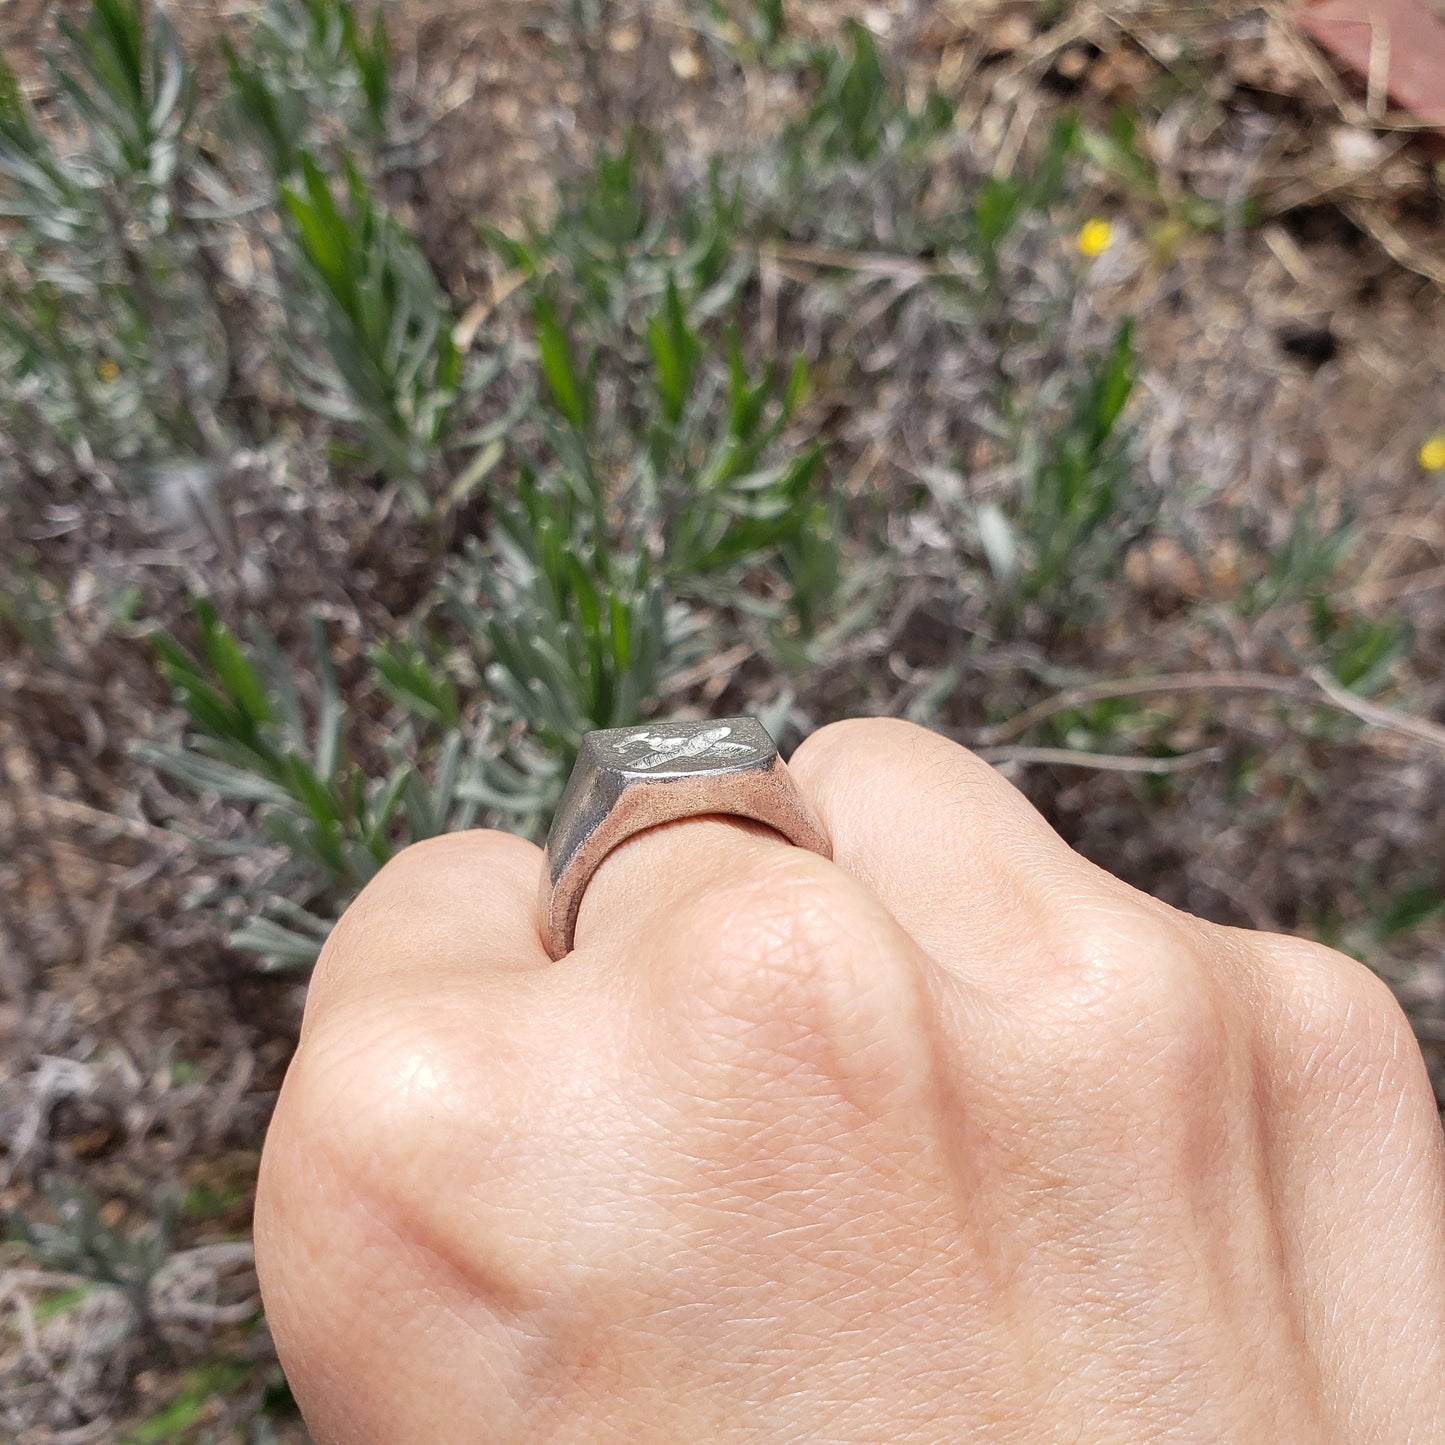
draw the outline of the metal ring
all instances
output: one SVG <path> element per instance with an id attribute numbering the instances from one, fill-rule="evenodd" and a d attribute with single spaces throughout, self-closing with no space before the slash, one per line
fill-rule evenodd
<path id="1" fill-rule="evenodd" d="M 605 856 L 632 835 L 663 823 L 710 813 L 737 816 L 765 823 L 796 845 L 831 858 L 831 845 L 818 818 L 798 791 L 766 729 L 753 717 L 737 717 L 695 722 L 678 722 L 587 732 L 547 837 L 539 900 L 539 914 L 544 944 L 554 961 L 572 949 L 577 916 L 588 883 Z"/>

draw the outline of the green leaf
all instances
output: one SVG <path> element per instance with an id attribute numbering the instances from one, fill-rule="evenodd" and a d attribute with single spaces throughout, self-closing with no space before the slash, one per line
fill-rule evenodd
<path id="1" fill-rule="evenodd" d="M 349 3 L 342 9 L 343 43 L 352 60 L 361 83 L 369 119 L 378 132 L 384 130 L 389 94 L 389 44 L 383 6 L 376 4 L 370 33 L 364 37 Z"/>
<path id="2" fill-rule="evenodd" d="M 43 1323 L 66 1312 L 90 1297 L 98 1286 L 88 1283 L 54 1291 L 46 1295 L 33 1306 L 33 1313 L 37 1323 Z"/>
<path id="3" fill-rule="evenodd" d="M 203 598 L 195 603 L 195 611 L 201 630 L 206 655 L 216 675 L 229 696 L 252 723 L 259 725 L 270 721 L 272 715 L 265 689 L 253 667 L 241 651 L 232 633 L 217 619 L 213 606 Z"/>
<path id="4" fill-rule="evenodd" d="M 460 725 L 461 709 L 456 690 L 440 665 L 431 661 L 418 646 L 398 640 L 391 640 L 373 649 L 369 656 L 379 684 L 386 693 L 421 719 L 450 729 Z"/>
<path id="5" fill-rule="evenodd" d="M 1378 931 L 1381 937 L 1387 939 L 1415 930 L 1445 914 L 1445 888 L 1438 882 L 1421 885 L 1408 889 L 1396 897 L 1378 921 Z"/>
<path id="6" fill-rule="evenodd" d="M 762 39 L 765 46 L 770 48 L 777 45 L 785 33 L 786 23 L 784 0 L 752 0 L 753 10 L 761 25 Z"/>
<path id="7" fill-rule="evenodd" d="M 990 251 L 996 250 L 1013 227 L 1021 211 L 1024 197 L 1020 184 L 1013 179 L 990 176 L 985 179 L 974 202 L 974 224 L 980 239 Z"/>
<path id="8" fill-rule="evenodd" d="M 1043 154 L 1037 162 L 1027 183 L 1028 194 L 1027 203 L 1033 209 L 1047 209 L 1059 198 L 1065 187 L 1071 163 L 1079 152 L 1082 132 L 1078 114 L 1067 111 L 1055 121 Z"/>
<path id="9" fill-rule="evenodd" d="M 385 862 L 392 855 L 387 833 L 397 809 L 417 770 L 409 764 L 398 769 L 391 775 L 372 806 L 370 823 L 363 840 L 378 862 Z"/>
<path id="10" fill-rule="evenodd" d="M 1135 359 L 1132 341 L 1133 333 L 1132 321 L 1126 320 L 1119 327 L 1096 391 L 1096 402 L 1091 443 L 1096 448 L 1112 432 L 1132 393 L 1135 383 Z"/>
<path id="11" fill-rule="evenodd" d="M 619 593 L 611 592 L 608 597 L 613 663 L 619 675 L 626 675 L 633 655 L 632 640 L 632 624 L 627 605 Z"/>
<path id="12" fill-rule="evenodd" d="M 534 304 L 534 318 L 543 374 L 555 403 L 569 423 L 579 431 L 587 425 L 588 413 L 583 387 L 573 362 L 570 344 L 550 300 L 539 296 Z"/>
<path id="13" fill-rule="evenodd" d="M 228 1400 L 248 1377 L 251 1368 L 247 1364 L 216 1361 L 195 1367 L 184 1376 L 177 1392 L 170 1402 L 124 1436 L 123 1445 L 167 1445 L 187 1437 L 201 1424 L 203 1416 L 213 1400 Z"/>
<path id="14" fill-rule="evenodd" d="M 91 15 L 85 36 L 87 48 L 98 65 L 103 63 L 108 74 L 113 76 L 117 93 L 123 93 L 138 111 L 144 110 L 146 73 L 143 23 L 139 3 L 134 0 L 91 0 Z"/>
<path id="15" fill-rule="evenodd" d="M 674 276 L 669 273 L 662 312 L 649 320 L 646 336 L 653 356 L 656 385 L 666 418 L 674 427 L 680 422 L 692 387 L 694 374 L 703 351 L 702 343 L 690 326 Z"/>
<path id="16" fill-rule="evenodd" d="M 295 137 L 301 133 L 306 119 L 304 97 L 289 88 L 279 88 L 261 68 L 243 63 L 228 39 L 222 37 L 221 46 L 236 108 L 260 141 L 274 177 L 289 177 L 297 168 L 300 159 Z"/>
<path id="17" fill-rule="evenodd" d="M 256 917 L 227 935 L 227 945 L 239 951 L 258 955 L 268 969 L 277 971 L 309 968 L 314 965 L 324 941 L 284 926 L 264 917 Z"/>
<path id="18" fill-rule="evenodd" d="M 886 82 L 876 45 L 868 28 L 858 21 L 849 19 L 845 25 L 852 53 L 837 96 L 837 106 L 853 155 L 860 160 L 867 160 L 875 153 L 881 138 L 880 109 L 886 90 Z"/>
<path id="19" fill-rule="evenodd" d="M 172 687 L 178 700 L 188 711 L 197 725 L 213 737 L 235 742 L 247 748 L 256 748 L 258 744 L 252 720 L 204 677 L 191 657 L 168 635 L 158 631 L 151 636 L 152 644 L 159 656 L 162 672 Z"/>
<path id="20" fill-rule="evenodd" d="M 324 175 L 310 154 L 304 151 L 299 154 L 305 194 L 287 186 L 282 187 L 282 197 L 298 228 L 303 254 L 348 315 L 355 320 L 361 312 L 350 231 L 332 196 Z"/>
<path id="21" fill-rule="evenodd" d="M 791 365 L 782 403 L 782 413 L 785 418 L 791 418 L 807 396 L 810 383 L 810 373 L 806 358 L 799 353 L 794 359 Z"/>

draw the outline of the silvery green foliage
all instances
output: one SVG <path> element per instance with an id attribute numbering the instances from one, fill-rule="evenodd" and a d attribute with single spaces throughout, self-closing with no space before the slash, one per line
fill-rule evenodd
<path id="1" fill-rule="evenodd" d="M 763 643 L 791 644 L 796 662 L 839 584 L 831 513 L 819 490 L 822 449 L 790 431 L 807 390 L 805 366 L 749 363 L 731 320 L 742 275 L 734 242 L 735 203 L 716 179 L 698 210 L 660 222 L 646 217 L 639 174 L 626 156 L 603 156 L 594 177 L 549 231 L 509 244 L 513 261 L 536 272 L 528 300 L 536 354 L 531 404 L 471 437 L 510 487 L 494 490 L 488 525 L 445 570 L 439 606 L 411 638 L 372 651 L 369 684 L 403 709 L 379 759 L 357 741 L 319 633 L 315 645 L 317 694 L 308 706 L 298 698 L 284 659 L 258 634 L 244 647 L 204 601 L 196 609 L 200 648 L 193 654 L 166 636 L 157 640 L 164 672 L 189 718 L 179 746 L 146 749 L 145 757 L 175 782 L 242 807 L 276 860 L 252 890 L 260 909 L 234 893 L 213 900 L 239 916 L 231 940 L 277 964 L 309 962 L 337 910 L 399 846 L 482 817 L 540 836 L 585 731 L 638 721 L 674 694 L 679 674 L 749 630 Z M 288 203 L 345 326 L 369 325 L 369 298 L 339 262 L 380 221 L 355 190 L 345 213 L 303 156 L 304 191 L 288 190 Z M 433 356 L 436 331 L 418 332 L 419 350 Z M 359 340 L 350 364 L 371 365 Z M 348 388 L 356 396 L 370 380 L 360 372 Z"/>
<path id="2" fill-rule="evenodd" d="M 194 77 L 163 11 L 144 16 L 139 0 L 94 0 L 84 26 L 61 21 L 64 49 L 51 66 L 61 123 L 42 129 L 10 70 L 0 61 L 0 212 L 15 222 L 7 237 L 8 253 L 0 269 L 0 410 L 15 439 L 55 466 L 68 461 L 84 470 L 100 461 L 128 462 L 127 476 L 160 459 L 204 453 L 219 437 L 215 413 L 227 366 L 224 332 L 202 279 L 199 236 L 185 212 L 182 192 L 203 167 L 194 152 Z"/>
<path id="3" fill-rule="evenodd" d="M 234 918 L 232 941 L 276 963 L 308 963 L 339 909 L 401 845 L 482 819 L 540 837 L 584 732 L 650 717 L 678 694 L 678 678 L 737 644 L 785 673 L 828 658 L 887 598 L 887 559 L 845 567 L 843 504 L 826 488 L 826 457 L 809 414 L 810 365 L 760 346 L 751 310 L 761 262 L 748 230 L 780 224 L 721 158 L 685 190 L 631 146 L 603 149 L 548 224 L 490 242 L 520 276 L 509 410 L 493 405 L 464 440 L 478 452 L 454 486 L 492 482 L 486 522 L 445 563 L 405 638 L 372 651 L 367 676 L 339 686 L 314 621 L 316 687 L 303 704 L 287 661 L 258 633 L 245 648 L 203 602 L 198 609 L 199 651 L 160 639 L 163 668 L 189 717 L 179 745 L 146 754 L 173 781 L 236 805 L 250 822 L 234 841 L 268 860 L 250 888 L 211 900 Z M 851 214 L 870 244 L 897 246 L 893 269 L 820 275 L 800 301 L 801 320 L 849 368 L 856 337 L 912 326 L 940 336 L 972 368 L 966 377 L 897 376 L 903 409 L 928 402 L 940 381 L 975 387 L 962 422 L 1012 452 L 1011 487 L 980 507 L 961 497 L 955 521 L 978 555 L 960 586 L 992 573 L 995 622 L 1009 628 L 1027 607 L 1071 616 L 1087 603 L 1077 581 L 1112 565 L 1136 520 L 1124 412 L 1133 382 L 1129 329 L 1083 366 L 1059 365 L 1054 387 L 1023 398 L 1002 359 L 1015 344 L 1071 356 L 1060 336 L 1071 293 L 1043 268 L 1067 266 L 1053 218 L 1078 127 L 1062 123 L 1034 166 L 965 191 L 952 214 L 880 237 L 867 227 L 902 225 L 949 122 L 938 104 L 911 113 L 892 92 L 871 41 L 855 28 L 845 52 L 814 58 L 816 102 L 797 127 L 777 138 L 774 171 L 799 170 L 818 194 L 792 220 Z M 307 149 L 285 152 L 283 91 L 259 72 L 246 93 L 257 133 L 268 133 L 294 243 L 298 308 L 324 337 L 307 402 L 363 437 L 367 454 L 424 512 L 452 410 L 464 397 L 444 303 L 414 242 L 385 211 L 356 166 L 336 189 Z M 382 745 L 348 708 L 378 692 L 400 709 Z M 849 382 L 871 385 L 870 361 L 847 373 Z"/>
<path id="4" fill-rule="evenodd" d="M 339 910 L 400 847 L 441 832 L 469 827 L 477 819 L 482 801 L 470 785 L 479 784 L 490 740 L 486 729 L 464 729 L 457 691 L 443 672 L 411 642 L 393 641 L 372 651 L 370 681 L 395 704 L 396 715 L 380 757 L 364 756 L 319 619 L 310 620 L 315 683 L 304 698 L 293 665 L 259 629 L 245 647 L 205 600 L 194 607 L 200 646 L 195 654 L 164 633 L 154 638 L 163 671 L 188 719 L 184 734 L 175 744 L 144 743 L 137 753 L 159 772 L 188 790 L 239 807 L 242 830 L 221 848 L 251 853 L 260 871 L 245 895 L 226 891 L 204 900 L 231 920 L 231 945 L 257 954 L 272 968 L 311 964 Z"/>
<path id="5" fill-rule="evenodd" d="M 507 262 L 533 277 L 530 299 L 542 394 L 542 442 L 531 461 L 543 487 L 573 497 L 591 548 L 606 544 L 615 556 L 643 555 L 670 595 L 749 609 L 768 622 L 822 614 L 834 598 L 829 578 L 836 579 L 836 538 L 823 480 L 823 453 L 798 413 L 809 395 L 809 369 L 801 356 L 759 358 L 744 345 L 748 285 L 756 280 L 757 253 L 743 240 L 744 202 L 738 183 L 717 160 L 686 200 L 658 197 L 658 178 L 630 146 L 615 152 L 600 150 L 592 172 L 570 191 L 556 221 L 520 240 L 493 237 Z M 773 577 L 767 589 L 742 589 L 740 580 L 760 569 Z"/>
<path id="6" fill-rule="evenodd" d="M 358 136 L 379 145 L 385 138 L 390 100 L 390 60 L 384 6 L 377 5 L 368 26 L 347 0 L 268 0 L 251 31 L 245 56 L 227 44 L 224 48 L 233 89 L 231 98 L 236 111 L 260 140 L 271 168 L 278 177 L 293 176 L 300 168 L 303 149 L 325 154 L 331 146 Z"/>
<path id="7" fill-rule="evenodd" d="M 354 427 L 365 441 L 365 462 L 404 487 L 411 505 L 420 515 L 431 511 L 424 480 L 436 470 L 449 416 L 461 382 L 463 361 L 452 339 L 450 309 L 414 238 L 379 205 L 356 167 L 346 165 L 344 200 L 339 204 L 327 178 L 309 154 L 301 153 L 301 183 L 282 187 L 282 199 L 295 231 L 297 297 L 321 343 L 319 358 L 312 360 L 297 352 L 295 368 L 302 379 L 301 399 L 319 414 Z"/>
<path id="8" fill-rule="evenodd" d="M 171 1256 L 177 1201 L 174 1195 L 162 1190 L 155 1202 L 155 1215 L 149 1225 L 132 1232 L 109 1226 L 101 1216 L 98 1200 L 87 1190 L 58 1180 L 45 1191 L 55 1222 L 43 1222 L 12 1211 L 6 1222 L 6 1239 L 22 1246 L 31 1256 L 49 1267 L 77 1275 L 118 1291 L 128 1307 L 130 1329 L 145 1333 L 154 1328 L 152 1291 L 155 1279 Z"/>
<path id="9" fill-rule="evenodd" d="M 822 490 L 823 452 L 797 420 L 809 386 L 803 362 L 756 361 L 745 356 L 738 320 L 754 259 L 740 243 L 741 196 L 714 165 L 695 198 L 674 208 L 654 202 L 646 169 L 631 147 L 603 152 L 548 228 L 492 240 L 509 263 L 528 275 L 538 401 L 512 442 L 518 465 L 511 495 L 496 497 L 492 526 L 451 571 L 446 591 L 462 635 L 476 638 L 489 715 L 505 721 L 509 746 L 489 765 L 487 804 L 531 827 L 551 809 L 584 731 L 636 722 L 666 699 L 679 672 L 749 632 L 792 664 L 805 663 L 807 644 L 840 588 L 835 518 Z"/>
<path id="10" fill-rule="evenodd" d="M 33 473 L 107 471 L 136 491 L 178 466 L 222 464 L 256 435 L 237 436 L 226 405 L 238 391 L 243 415 L 255 411 L 255 392 L 288 393 L 332 424 L 355 473 L 398 482 L 418 512 L 432 509 L 422 478 L 441 475 L 439 450 L 461 379 L 449 305 L 414 240 L 383 206 L 366 174 L 365 156 L 384 145 L 389 96 L 387 36 L 380 6 L 366 26 L 347 0 L 272 0 L 241 50 L 226 46 L 231 94 L 199 113 L 193 73 L 162 6 L 138 0 L 93 0 L 83 26 L 61 21 L 64 45 L 51 61 L 57 113 L 43 126 L 0 61 L 0 214 L 15 221 L 0 269 L 0 412 Z M 231 257 L 243 257 L 244 284 L 226 274 Z M 239 130 L 257 142 L 255 150 L 229 142 Z M 265 437 L 280 418 L 267 417 L 258 432 Z"/>
<path id="11" fill-rule="evenodd" d="M 885 387 L 894 399 L 881 419 L 875 412 L 866 441 L 898 458 L 933 491 L 950 527 L 954 584 L 991 628 L 1014 635 L 1028 618 L 1045 626 L 1077 624 L 1092 615 L 1099 593 L 1094 580 L 1113 574 L 1128 547 L 1150 524 L 1158 505 L 1133 464 L 1133 431 L 1125 412 L 1135 386 L 1131 325 L 1105 323 L 1084 300 L 1085 267 L 1068 237 L 1074 189 L 1089 134 L 1066 112 L 1009 173 L 994 173 L 958 129 L 946 100 L 932 93 L 905 103 L 866 27 L 852 24 L 842 46 L 813 51 L 810 103 L 771 149 L 754 160 L 749 174 L 762 216 L 819 265 L 801 303 L 820 348 L 858 357 L 853 382 L 865 394 Z"/>
<path id="12" fill-rule="evenodd" d="M 284 353 L 295 396 L 312 411 L 360 439 L 349 448 L 356 465 L 400 486 L 414 512 L 431 516 L 437 504 L 428 487 L 440 480 L 449 422 L 463 382 L 462 358 L 451 337 L 455 317 L 414 236 L 389 213 L 359 153 L 384 148 L 390 91 L 388 43 L 382 6 L 365 26 L 348 0 L 270 0 L 252 31 L 245 53 L 226 47 L 232 107 L 265 163 L 286 228 L 286 242 L 271 249 L 288 308 Z"/>

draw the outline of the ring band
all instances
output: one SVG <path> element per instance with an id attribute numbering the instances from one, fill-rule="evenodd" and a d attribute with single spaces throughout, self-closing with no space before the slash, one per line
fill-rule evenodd
<path id="1" fill-rule="evenodd" d="M 796 845 L 831 858 L 831 845 L 818 819 L 796 787 L 766 729 L 753 717 L 730 718 L 589 731 L 585 736 L 547 837 L 538 908 L 544 943 L 554 961 L 572 949 L 577 916 L 588 883 L 605 856 L 632 835 L 661 824 L 693 816 L 719 814 L 743 817 L 766 824 Z"/>

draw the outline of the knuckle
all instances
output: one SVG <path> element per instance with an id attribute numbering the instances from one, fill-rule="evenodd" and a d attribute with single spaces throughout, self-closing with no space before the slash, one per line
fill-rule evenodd
<path id="1" fill-rule="evenodd" d="M 852 915 L 857 911 L 854 887 L 825 861 L 801 850 L 777 850 L 775 855 L 760 859 L 713 885 L 690 905 L 688 923 L 693 934 L 720 950 L 743 953 L 777 972 L 808 974 L 831 958 L 848 938 Z"/>
<path id="2" fill-rule="evenodd" d="M 307 1033 L 287 1073 L 273 1127 L 285 1151 L 300 1165 L 310 1190 L 338 1215 L 387 1217 L 400 1210 L 424 1220 L 437 1205 L 437 1186 L 442 1179 L 468 1180 L 482 1202 L 516 1169 L 529 1148 L 537 1111 L 546 1117 L 547 1082 L 555 1072 L 557 1047 L 545 1015 L 520 1019 L 510 1011 L 485 1009 L 443 979 L 356 991 L 332 1008 Z"/>
<path id="3" fill-rule="evenodd" d="M 1042 995 L 1069 1016 L 1093 1021 L 1122 1021 L 1131 1024 L 1158 1011 L 1168 1012 L 1178 998 L 1180 984 L 1197 971 L 1193 955 L 1181 932 L 1150 914 L 1126 904 L 1102 905 L 1094 900 L 1084 907 L 1063 905 L 1051 921 L 1039 983 Z"/>
<path id="4" fill-rule="evenodd" d="M 321 949 L 311 972 L 306 1001 L 308 1013 L 314 1013 L 318 1001 L 329 992 L 345 970 L 345 960 L 366 933 L 368 915 L 373 907 L 375 895 L 368 892 L 370 884 L 347 907 L 332 928 Z"/>
<path id="5" fill-rule="evenodd" d="M 518 1302 L 536 1295 L 546 1250 L 530 1236 L 506 1234 L 509 1221 L 536 1218 L 533 1181 L 526 1176 L 539 1154 L 529 1137 L 526 1105 L 536 1106 L 538 1073 L 510 1060 L 501 1069 L 478 1066 L 486 1051 L 472 1016 L 449 1011 L 446 998 L 423 994 L 397 1009 L 394 1000 L 366 998 L 333 1013 L 304 1041 L 288 1073 L 266 1143 L 257 1205 L 258 1239 L 264 1236 L 273 1280 L 295 1265 L 314 1275 L 316 1258 L 334 1262 L 318 1290 L 336 1308 L 361 1308 L 378 1288 L 401 1294 L 436 1283 L 484 1298 Z M 282 1302 L 291 1317 L 317 1319 L 316 1301 L 293 1298 Z M 376 1260 L 405 1261 L 405 1272 L 377 1281 Z M 510 1255 L 498 1242 L 514 1236 Z"/>
<path id="6" fill-rule="evenodd" d="M 417 920 L 442 917 L 481 880 L 508 874 L 535 877 L 536 849 L 520 837 L 492 830 L 474 830 L 440 835 L 412 843 L 393 856 L 350 903 L 324 943 L 311 977 L 308 1011 L 333 996 L 333 988 L 344 980 L 359 958 L 401 950 L 426 932 L 417 928 Z"/>
<path id="7" fill-rule="evenodd" d="M 1286 1066 L 1303 1089 L 1339 1101 L 1387 1098 L 1398 1101 L 1428 1088 L 1428 1079 L 1411 1023 L 1389 985 L 1363 963 L 1325 946 L 1305 940 L 1279 936 L 1263 936 L 1256 945 L 1264 959 L 1276 996 Z"/>
<path id="8" fill-rule="evenodd" d="M 831 722 L 813 732 L 799 744 L 794 757 L 814 754 L 849 753 L 866 748 L 872 750 L 882 743 L 908 742 L 925 743 L 943 743 L 942 736 L 908 720 L 897 718 L 851 718 Z"/>
<path id="9" fill-rule="evenodd" d="M 998 771 L 973 752 L 930 728 L 901 718 L 855 718 L 833 722 L 815 731 L 799 745 L 788 765 L 802 776 L 825 776 L 840 768 L 851 768 L 857 759 L 867 759 L 868 773 L 893 795 L 921 794 L 935 797 L 944 792 L 962 800 L 1008 799 L 1011 804 L 1027 806 L 1019 793 Z"/>
<path id="10" fill-rule="evenodd" d="M 1101 908 L 1096 901 L 1085 910 L 1064 911 L 1051 928 L 1052 940 L 1034 994 L 1044 1015 L 1039 1037 L 1079 1087 L 1091 1085 L 1111 1095 L 1142 1090 L 1184 1097 L 1223 1077 L 1235 1042 L 1226 990 L 1189 931 L 1168 918 L 1127 902 Z"/>
<path id="11" fill-rule="evenodd" d="M 830 864 L 798 849 L 739 872 L 691 904 L 676 933 L 667 979 L 680 1013 L 713 1039 L 732 1038 L 737 1048 L 730 1056 L 755 1077 L 829 1078 L 832 1089 L 846 1077 L 850 1094 L 869 1084 L 897 1086 L 901 1069 L 911 1068 L 917 1048 L 915 964 L 896 922 L 861 887 Z"/>
<path id="12" fill-rule="evenodd" d="M 454 1098 L 462 1083 L 450 1061 L 447 1043 L 413 1010 L 388 1016 L 360 1000 L 315 1030 L 295 1056 L 272 1125 L 290 1147 L 304 1151 L 314 1163 L 308 1172 L 319 1188 L 347 1196 L 360 1184 L 402 1179 L 408 1154 L 415 1156 L 420 1139 L 431 1136 L 437 1101 Z"/>

